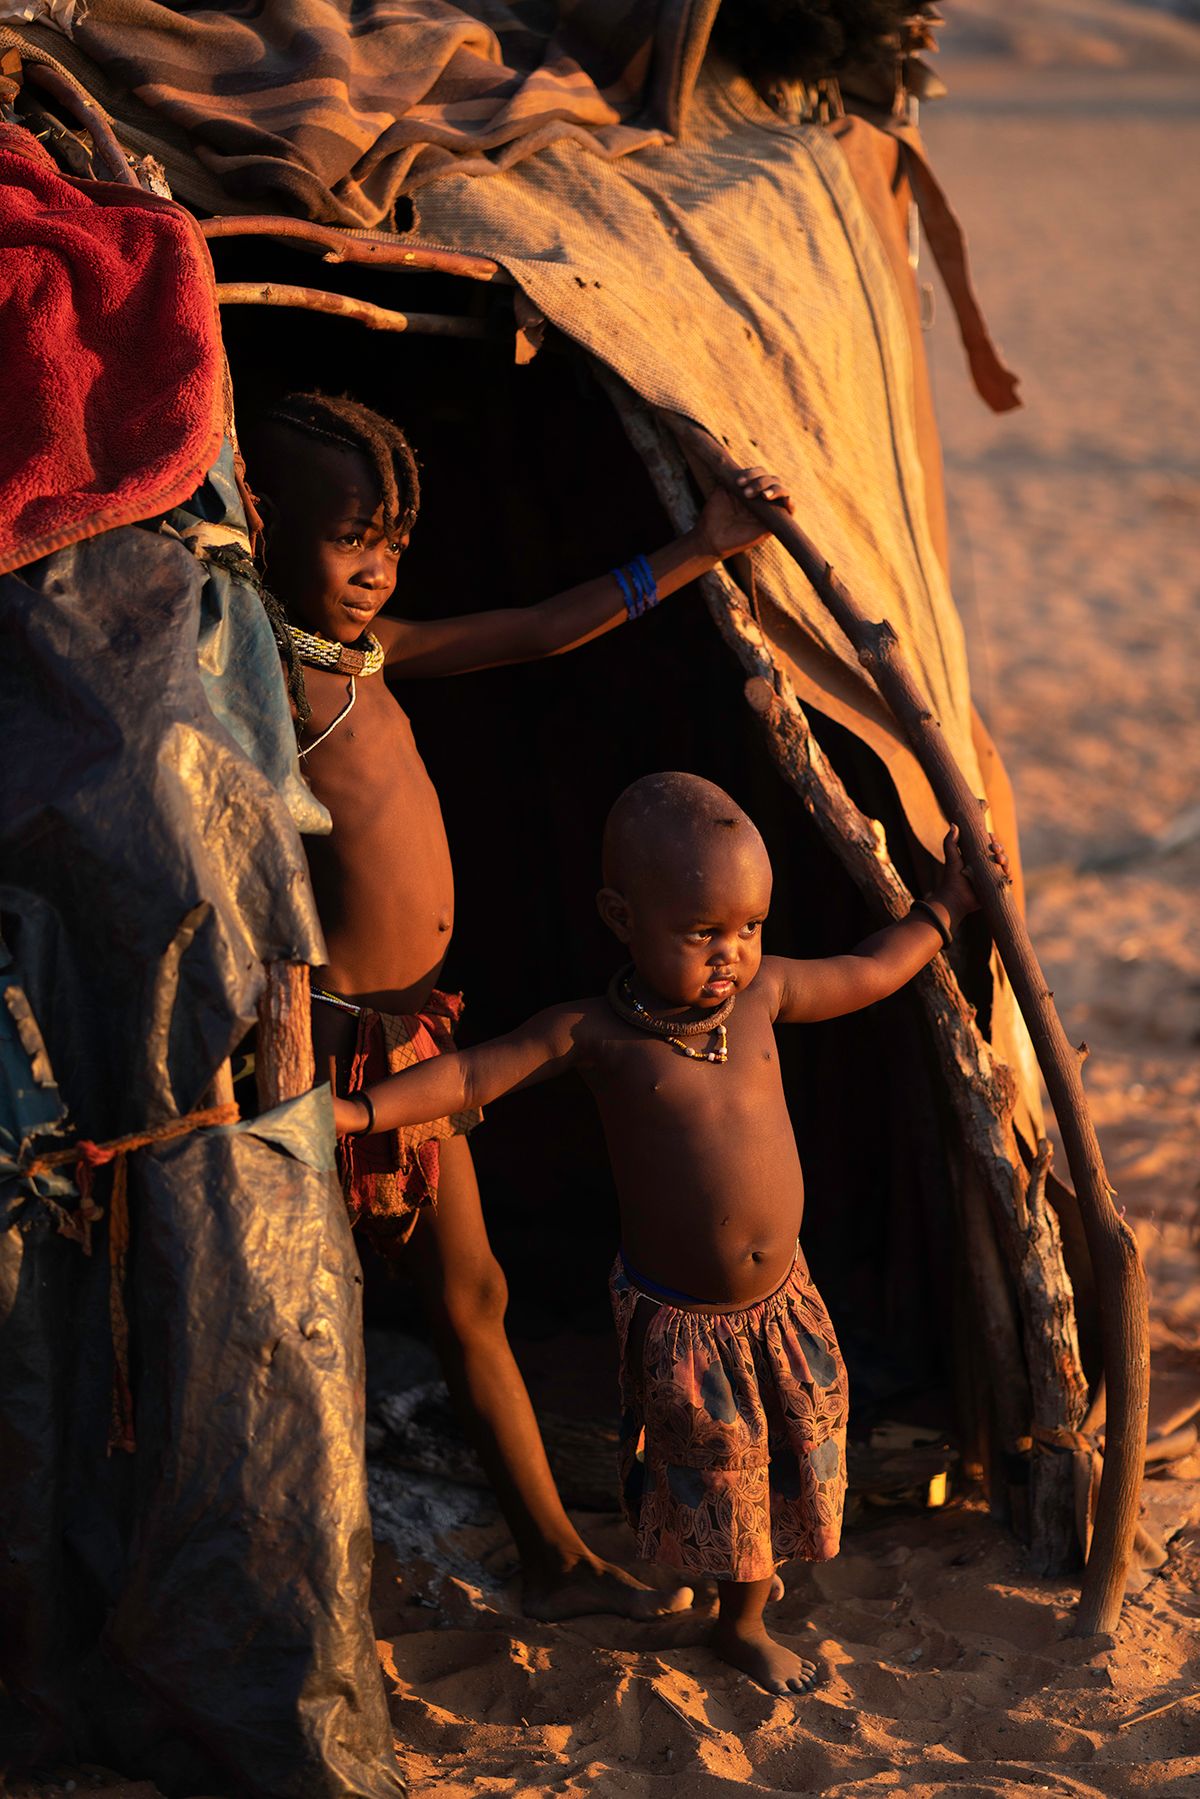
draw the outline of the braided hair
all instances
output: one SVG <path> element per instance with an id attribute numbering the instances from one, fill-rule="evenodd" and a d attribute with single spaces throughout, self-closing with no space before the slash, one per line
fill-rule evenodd
<path id="1" fill-rule="evenodd" d="M 336 397 L 312 391 L 289 394 L 267 410 L 264 417 L 322 440 L 360 451 L 372 465 L 382 493 L 386 529 L 405 533 L 413 529 L 420 508 L 420 487 L 416 458 L 402 430 L 391 421 L 347 395 Z"/>
<path id="2" fill-rule="evenodd" d="M 373 469 L 382 494 L 385 528 L 405 535 L 414 526 L 420 507 L 420 487 L 417 461 L 406 437 L 397 425 L 349 396 L 331 396 L 315 391 L 290 393 L 255 417 L 248 430 L 251 438 L 271 423 L 280 424 L 315 439 L 363 453 Z M 302 666 L 289 630 L 285 609 L 279 599 L 258 579 L 256 585 L 282 659 L 287 690 L 292 703 L 297 737 L 301 737 L 310 716 Z"/>

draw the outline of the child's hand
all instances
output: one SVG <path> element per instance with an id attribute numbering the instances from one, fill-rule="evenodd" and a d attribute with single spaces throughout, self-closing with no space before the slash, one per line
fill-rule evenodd
<path id="1" fill-rule="evenodd" d="M 755 516 L 723 487 L 717 487 L 710 496 L 692 532 L 698 550 L 719 560 L 752 547 L 769 535 Z M 740 493 L 747 499 L 762 498 L 778 504 L 789 513 L 794 512 L 794 506 L 780 478 L 758 467 L 741 470 L 737 478 Z"/>
<path id="2" fill-rule="evenodd" d="M 362 1134 L 368 1121 L 367 1109 L 360 1100 L 353 1097 L 342 1097 L 335 1094 L 333 1098 L 335 1133 L 338 1137 Z"/>
<path id="3" fill-rule="evenodd" d="M 952 825 L 946 835 L 943 846 L 944 870 L 941 878 L 930 896 L 931 900 L 944 906 L 949 914 L 952 929 L 964 917 L 979 907 L 979 900 L 961 855 L 958 826 Z M 989 857 L 1007 880 L 1011 878 L 1007 854 L 995 836 L 989 836 Z"/>

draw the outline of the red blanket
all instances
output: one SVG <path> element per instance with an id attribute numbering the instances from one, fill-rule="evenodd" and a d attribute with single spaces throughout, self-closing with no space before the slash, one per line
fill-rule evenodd
<path id="1" fill-rule="evenodd" d="M 59 547 L 167 509 L 188 497 L 217 456 L 223 431 L 223 358 L 210 259 L 197 225 L 179 206 L 133 187 L 64 179 L 31 135 L 15 126 L 0 126 L 0 455 L 0 574 Z"/>

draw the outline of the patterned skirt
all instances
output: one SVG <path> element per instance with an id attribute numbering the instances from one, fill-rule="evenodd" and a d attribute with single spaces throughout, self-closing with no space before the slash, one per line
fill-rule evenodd
<path id="1" fill-rule="evenodd" d="M 827 1560 L 838 1552 L 846 1485 L 847 1375 L 829 1316 L 798 1251 L 791 1273 L 775 1293 L 745 1309 L 718 1312 L 664 1302 L 637 1286 L 619 1257 L 609 1281 L 621 1355 L 621 1485 L 626 1514 L 638 1538 L 639 1556 L 685 1571 L 743 1583 L 769 1577 L 783 1560 Z M 634 1325 L 639 1306 L 653 1308 Z"/>

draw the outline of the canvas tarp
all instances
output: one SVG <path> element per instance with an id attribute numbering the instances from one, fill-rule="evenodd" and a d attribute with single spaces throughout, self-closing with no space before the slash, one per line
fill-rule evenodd
<path id="1" fill-rule="evenodd" d="M 783 123 L 734 70 L 710 58 L 698 82 L 682 139 L 612 165 L 558 144 L 513 171 L 481 180 L 452 176 L 418 194 L 417 234 L 423 242 L 487 254 L 510 271 L 539 310 L 649 402 L 683 413 L 720 437 L 742 464 L 765 463 L 787 481 L 803 526 L 872 616 L 890 620 L 970 782 L 983 793 L 971 732 L 969 680 L 962 627 L 929 530 L 913 403 L 914 376 L 908 328 L 885 254 L 839 147 L 821 126 Z M 924 776 L 852 650 L 790 559 L 771 541 L 754 554 L 765 624 L 801 695 L 869 741 L 892 770 L 916 835 L 937 852 L 945 828 Z"/>
<path id="2" fill-rule="evenodd" d="M 274 639 L 254 586 L 186 547 L 245 533 L 228 447 L 196 496 L 164 518 L 99 534 L 0 579 L 0 691 L 6 752 L 0 790 L 0 1242 L 0 1682 L 30 1720 L 24 1745 L 3 1744 L 4 1760 L 83 1755 L 152 1776 L 167 1794 L 257 1794 L 289 1799 L 393 1799 L 401 1790 L 367 1608 L 371 1535 L 365 1495 L 361 1275 L 335 1170 L 328 1089 L 317 1090 L 256 1118 L 139 1149 L 128 1161 L 129 1239 L 126 1280 L 111 1280 L 112 1168 L 96 1174 L 89 1246 L 59 1228 L 80 1221 L 72 1166 L 35 1176 L 18 1172 L 30 1151 L 155 1129 L 201 1105 L 218 1066 L 253 1023 L 266 961 L 320 962 L 325 952 L 297 829 L 327 822 L 301 781 Z M 113 1294 L 124 1292 L 136 1454 L 108 1453 L 117 1342 Z"/>
<path id="3" fill-rule="evenodd" d="M 805 529 L 872 617 L 889 620 L 970 784 L 984 795 L 972 729 L 970 684 L 963 630 L 929 518 L 912 333 L 892 266 L 841 147 L 822 125 L 785 123 L 731 66 L 710 54 L 698 76 L 680 139 L 611 165 L 559 143 L 514 170 L 481 180 L 449 175 L 418 193 L 416 234 L 425 243 L 486 254 L 504 265 L 539 311 L 648 402 L 683 414 L 714 432 L 742 464 L 766 464 L 786 480 Z M 875 749 L 891 773 L 911 828 L 930 853 L 939 856 L 946 826 L 925 774 L 849 644 L 788 555 L 771 539 L 754 552 L 758 606 L 772 652 L 803 700 L 848 728 Z M 1031 1043 L 997 959 L 992 1040 L 1020 1079 L 1019 1125 L 1032 1142 L 1041 1134 L 1039 1083 Z"/>

